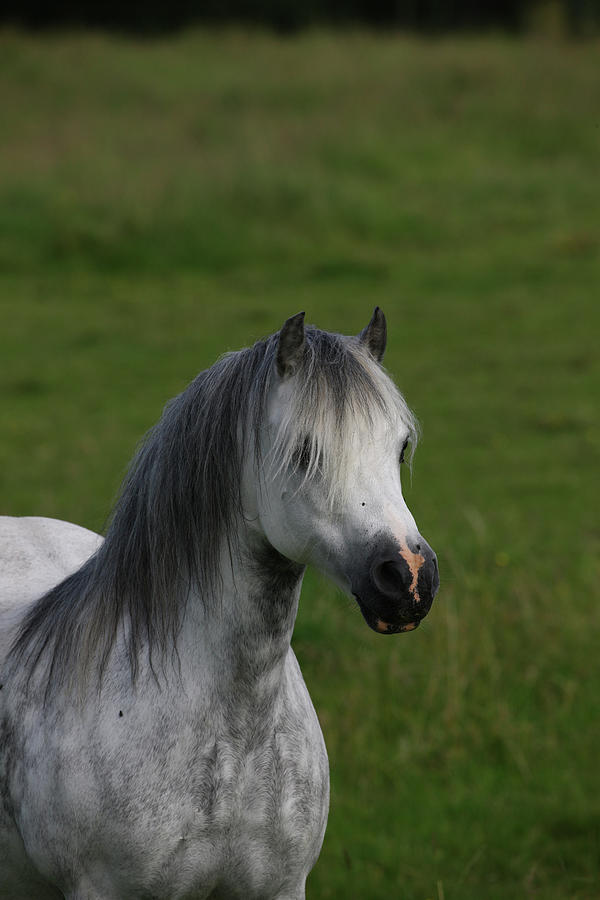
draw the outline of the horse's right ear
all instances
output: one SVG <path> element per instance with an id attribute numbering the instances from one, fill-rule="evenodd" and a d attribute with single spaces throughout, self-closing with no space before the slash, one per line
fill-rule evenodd
<path id="1" fill-rule="evenodd" d="M 300 312 L 286 320 L 280 331 L 276 356 L 277 371 L 282 378 L 291 374 L 297 367 L 301 359 L 304 347 L 304 312 Z"/>
<path id="2" fill-rule="evenodd" d="M 382 361 L 385 351 L 387 339 L 387 329 L 385 316 L 380 308 L 376 307 L 369 323 L 358 335 L 358 340 L 365 345 L 371 354 L 378 362 Z"/>

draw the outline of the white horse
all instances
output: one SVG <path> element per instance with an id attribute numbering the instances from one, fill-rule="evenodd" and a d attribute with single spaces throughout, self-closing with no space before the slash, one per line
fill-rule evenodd
<path id="1" fill-rule="evenodd" d="M 436 556 L 418 531 L 401 493 L 400 465 L 408 441 L 415 442 L 415 423 L 404 401 L 380 365 L 385 346 L 385 319 L 379 309 L 359 337 L 344 337 L 304 326 L 303 313 L 290 318 L 278 333 L 245 350 L 225 356 L 172 401 L 134 459 L 104 541 L 87 529 L 43 518 L 0 519 L 0 896 L 12 900 L 126 900 L 222 898 L 296 900 L 305 897 L 305 881 L 321 850 L 328 810 L 328 761 L 318 721 L 290 644 L 305 565 L 311 562 L 355 598 L 369 626 L 383 634 L 413 630 L 429 609 L 438 586 Z"/>

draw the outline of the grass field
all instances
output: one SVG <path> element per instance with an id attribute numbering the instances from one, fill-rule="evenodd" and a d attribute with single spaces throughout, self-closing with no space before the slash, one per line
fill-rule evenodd
<path id="1" fill-rule="evenodd" d="M 248 344 L 302 308 L 316 325 L 334 330 L 359 331 L 379 303 L 389 317 L 388 365 L 423 424 L 423 437 L 405 494 L 417 521 L 440 557 L 442 587 L 431 614 L 417 633 L 382 640 L 369 630 L 351 604 L 312 571 L 306 578 L 294 644 L 323 726 L 332 765 L 332 807 L 323 853 L 308 883 L 308 897 L 419 900 L 591 899 L 600 897 L 600 613 L 598 589 L 598 348 L 600 260 L 600 45 L 519 42 L 498 38 L 424 41 L 398 36 L 312 34 L 292 39 L 234 33 L 195 33 L 144 44 L 104 36 L 0 37 L 0 296 L 1 310 L 0 502 L 3 513 L 53 515 L 100 530 L 137 439 L 158 418 L 163 404 L 221 352 Z"/>

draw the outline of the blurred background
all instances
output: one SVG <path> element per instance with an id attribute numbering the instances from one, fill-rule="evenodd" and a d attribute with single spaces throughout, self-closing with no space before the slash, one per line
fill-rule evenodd
<path id="1" fill-rule="evenodd" d="M 416 633 L 382 639 L 368 630 L 354 606 L 313 571 L 306 578 L 294 644 L 325 733 L 332 770 L 332 808 L 322 855 L 308 882 L 308 898 L 443 900 L 600 898 L 600 774 L 598 546 L 598 287 L 600 272 L 600 2 L 546 2 L 287 2 L 42 3 L 8 0 L 0 33 L 0 380 L 0 501 L 2 513 L 59 517 L 100 531 L 138 439 L 157 419 L 165 402 L 219 355 L 271 332 L 300 309 L 320 328 L 358 333 L 379 304 L 389 319 L 388 367 L 422 423 L 423 437 L 405 487 L 408 505 L 440 558 L 442 587 L 430 615 Z"/>

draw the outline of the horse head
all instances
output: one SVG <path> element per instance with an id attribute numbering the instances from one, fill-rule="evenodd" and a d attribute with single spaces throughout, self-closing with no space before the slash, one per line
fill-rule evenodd
<path id="1" fill-rule="evenodd" d="M 402 495 L 401 468 L 416 442 L 417 425 L 404 400 L 381 365 L 386 343 L 386 324 L 384 314 L 377 308 L 368 326 L 357 336 L 332 335 L 304 325 L 303 312 L 287 320 L 278 335 L 262 426 L 258 439 L 262 468 L 256 500 L 256 523 L 272 546 L 286 558 L 297 563 L 314 565 L 355 599 L 368 625 L 382 635 L 413 630 L 428 612 L 440 583 L 435 553 L 419 531 Z"/>

